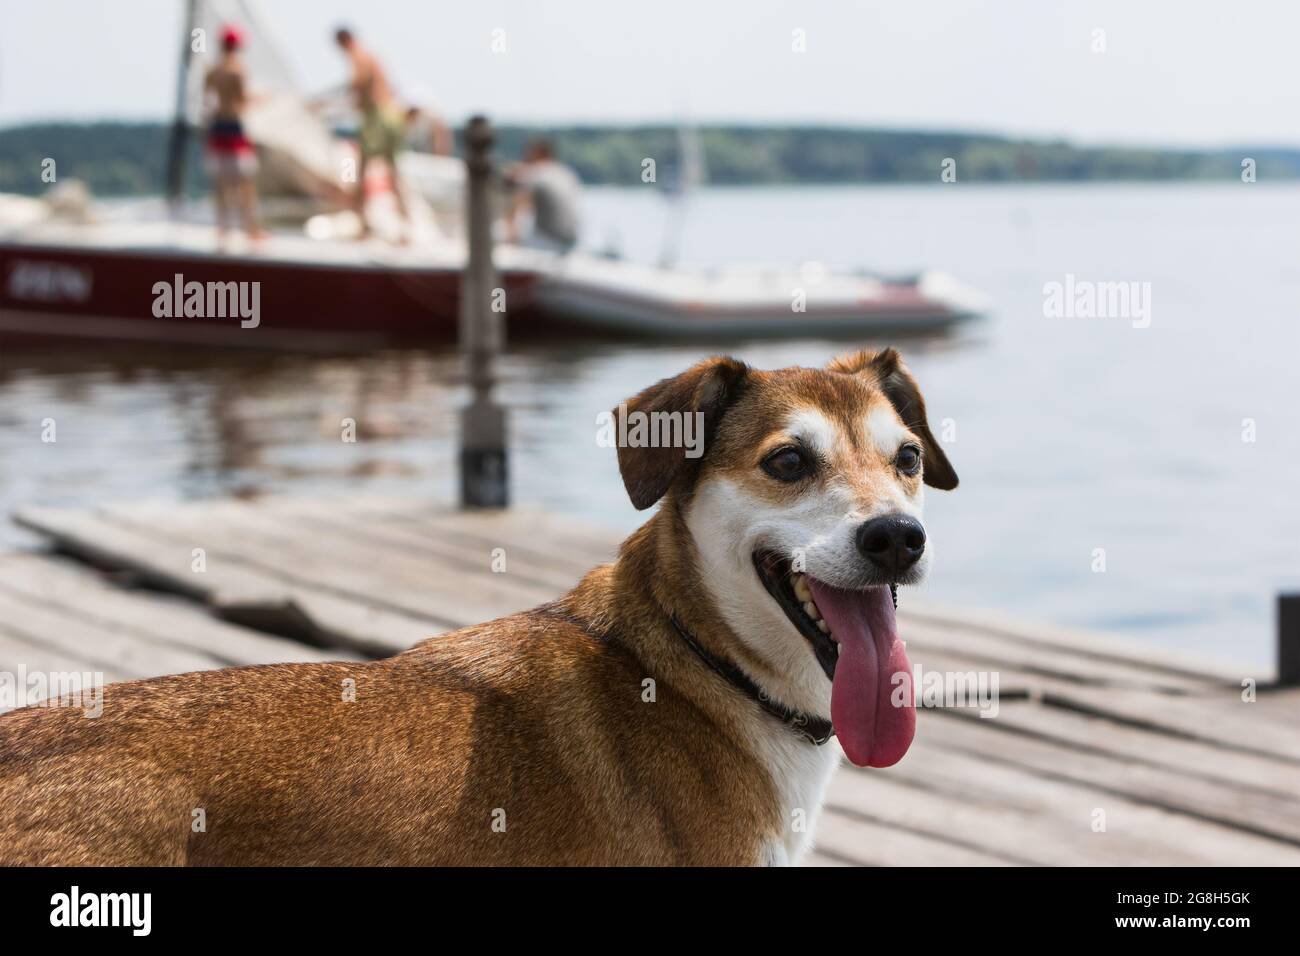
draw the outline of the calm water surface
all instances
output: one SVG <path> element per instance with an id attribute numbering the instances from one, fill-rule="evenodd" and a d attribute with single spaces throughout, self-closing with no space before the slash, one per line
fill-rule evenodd
<path id="1" fill-rule="evenodd" d="M 1300 188 L 1236 184 L 1219 186 L 957 187 L 710 191 L 687 208 L 680 256 L 693 263 L 821 260 L 888 271 L 942 268 L 987 292 L 996 306 L 990 319 L 954 338 L 902 343 L 935 418 L 953 418 L 957 435 L 947 448 L 963 482 L 956 493 L 930 492 L 927 509 L 937 560 L 924 594 L 935 601 L 1060 621 L 1259 666 L 1272 656 L 1272 602 L 1278 589 L 1300 587 L 1300 416 L 1295 358 L 1300 352 Z M 397 351 L 341 358 L 64 347 L 55 352 L 8 349 L 0 360 L 0 512 L 31 504 L 92 505 L 101 501 L 360 491 L 452 499 L 455 487 L 455 361 L 448 353 Z M 596 413 L 715 349 L 704 346 L 540 344 L 511 352 L 502 395 L 510 406 L 514 497 L 631 529 L 641 519 L 624 498 L 612 451 L 596 446 Z M 668 216 L 659 197 L 635 191 L 592 191 L 586 205 L 592 245 L 618 244 L 631 258 L 657 257 Z M 1069 273 L 1085 280 L 1150 282 L 1152 322 L 1142 330 L 1126 319 L 1045 318 L 1042 286 Z M 718 346 L 758 365 L 821 364 L 846 344 L 808 340 Z M 0 525 L 0 547 L 34 543 L 15 528 Z M 341 418 L 360 425 L 356 445 L 339 441 Z M 58 443 L 39 441 L 44 418 L 57 420 Z M 1093 571 L 1096 549 L 1105 549 L 1105 572 Z M 1243 441 L 1245 419 L 1253 421 L 1256 441 Z"/>

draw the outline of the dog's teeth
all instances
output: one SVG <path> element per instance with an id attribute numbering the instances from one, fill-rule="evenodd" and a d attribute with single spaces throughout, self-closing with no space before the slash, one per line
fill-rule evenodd
<path id="1" fill-rule="evenodd" d="M 806 601 L 803 605 L 803 609 L 809 617 L 816 621 L 822 619 L 819 610 L 812 601 Z"/>
<path id="2" fill-rule="evenodd" d="M 828 634 L 830 633 L 830 629 L 827 623 L 823 620 L 818 619 L 816 623 L 819 629 L 823 633 Z"/>
<path id="3" fill-rule="evenodd" d="M 800 574 L 793 578 L 793 591 L 800 602 L 810 602 L 812 599 L 812 593 L 804 575 Z"/>

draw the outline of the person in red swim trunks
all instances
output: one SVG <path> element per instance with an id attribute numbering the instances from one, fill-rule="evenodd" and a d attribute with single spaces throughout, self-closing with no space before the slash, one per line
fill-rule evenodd
<path id="1" fill-rule="evenodd" d="M 259 239 L 264 235 L 258 219 L 257 200 L 253 178 L 257 169 L 256 150 L 244 131 L 242 115 L 250 100 L 245 69 L 240 51 L 244 42 L 242 33 L 234 25 L 223 29 L 221 40 L 222 55 L 219 61 L 206 75 L 204 85 L 205 95 L 214 105 L 206 142 L 208 171 L 212 179 L 217 216 L 218 245 L 224 246 L 231 210 L 239 210 L 246 235 L 251 239 Z"/>

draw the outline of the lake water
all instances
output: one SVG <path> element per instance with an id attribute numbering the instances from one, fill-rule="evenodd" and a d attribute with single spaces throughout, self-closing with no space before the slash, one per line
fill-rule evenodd
<path id="1" fill-rule="evenodd" d="M 820 260 L 887 271 L 942 268 L 986 292 L 995 304 L 990 318 L 953 338 L 902 343 L 935 418 L 952 418 L 956 436 L 947 449 L 963 481 L 956 493 L 929 492 L 927 515 L 937 561 L 923 592 L 930 600 L 1079 625 L 1258 666 L 1272 659 L 1274 595 L 1300 585 L 1300 411 L 1295 362 L 1300 349 L 1300 188 L 1238 183 L 1213 186 L 919 187 L 703 191 L 686 210 L 680 259 L 695 263 Z M 351 358 L 63 347 L 52 353 L 8 350 L 0 362 L 0 512 L 31 504 L 92 505 L 100 501 L 353 491 L 454 498 L 456 410 L 464 395 L 450 383 L 456 365 L 448 352 L 392 351 Z M 641 519 L 624 497 L 612 451 L 596 446 L 596 414 L 714 349 L 698 346 L 540 344 L 511 352 L 502 396 L 511 408 L 513 498 L 631 529 Z M 645 191 L 598 190 L 586 198 L 590 242 L 616 242 L 630 257 L 653 260 L 659 252 L 668 216 L 662 199 Z M 1044 314 L 1044 285 L 1070 275 L 1080 280 L 1150 283 L 1150 327 L 1128 318 L 1051 318 Z M 727 350 L 760 366 L 823 363 L 845 345 L 807 340 L 726 345 Z M 340 442 L 340 419 L 359 422 L 360 442 Z M 14 528 L 2 527 L 0 546 L 34 543 Z M 40 421 L 56 418 L 58 443 L 40 442 Z"/>

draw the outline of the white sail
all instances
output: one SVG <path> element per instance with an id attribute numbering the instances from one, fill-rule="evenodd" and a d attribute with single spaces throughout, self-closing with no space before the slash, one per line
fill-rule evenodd
<path id="1" fill-rule="evenodd" d="M 227 25 L 239 28 L 244 37 L 243 57 L 246 63 L 252 100 L 244 116 L 246 133 L 259 149 L 258 189 L 261 197 L 280 203 L 277 208 L 304 220 L 313 213 L 350 208 L 357 159 L 354 145 L 333 135 L 325 119 L 308 108 L 306 95 L 272 35 L 257 16 L 256 5 L 242 0 L 197 0 L 194 28 L 203 32 L 205 52 L 195 52 L 191 61 L 187 94 L 188 119 L 197 126 L 205 122 L 203 83 L 205 74 L 220 54 L 220 37 Z M 406 152 L 399 158 L 399 174 L 410 213 L 429 230 L 446 235 L 455 232 L 462 215 L 464 180 L 463 164 L 453 158 Z M 390 216 L 384 202 L 372 213 L 381 219 Z M 294 199 L 308 200 L 293 207 Z"/>
<path id="2" fill-rule="evenodd" d="M 246 63 L 252 100 L 244 116 L 247 134 L 258 145 L 261 162 L 258 185 L 262 196 L 308 196 L 333 204 L 343 201 L 341 185 L 348 150 L 332 136 L 324 122 L 308 109 L 292 69 L 249 3 L 239 0 L 199 0 L 193 29 L 204 31 L 199 35 L 202 49 L 193 51 L 187 95 L 188 119 L 197 125 L 206 121 L 203 86 L 206 73 L 220 55 L 220 37 L 227 26 L 237 27 L 245 38 L 242 55 Z"/>

